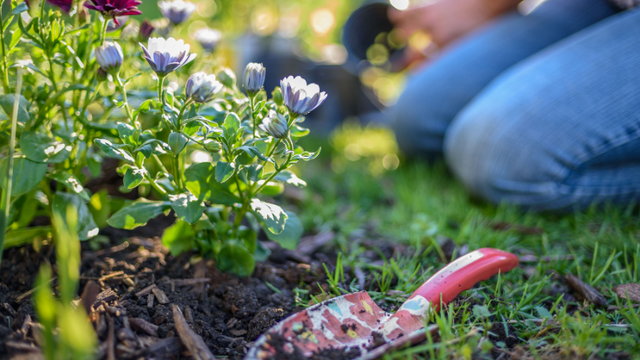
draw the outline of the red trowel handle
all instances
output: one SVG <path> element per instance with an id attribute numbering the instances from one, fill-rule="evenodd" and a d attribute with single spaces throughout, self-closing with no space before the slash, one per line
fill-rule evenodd
<path id="1" fill-rule="evenodd" d="M 411 299 L 419 295 L 423 297 L 430 302 L 433 311 L 439 311 L 441 303 L 447 304 L 462 292 L 471 288 L 478 282 L 485 280 L 499 273 L 504 273 L 513 269 L 518 265 L 519 260 L 516 255 L 500 250 L 489 248 L 484 248 L 472 252 L 457 259 L 442 269 L 430 278 L 419 288 L 413 293 L 409 299 Z"/>

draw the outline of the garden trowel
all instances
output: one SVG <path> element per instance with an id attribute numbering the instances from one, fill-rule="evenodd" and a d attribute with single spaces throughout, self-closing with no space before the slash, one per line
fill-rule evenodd
<path id="1" fill-rule="evenodd" d="M 363 359 L 376 359 L 390 350 L 425 339 L 427 331 L 433 333 L 437 331 L 436 324 L 425 328 L 425 323 L 430 313 L 439 311 L 442 305 L 450 302 L 463 291 L 470 289 L 478 282 L 489 279 L 493 275 L 509 271 L 516 267 L 519 261 L 516 255 L 496 249 L 486 248 L 474 251 L 455 260 L 433 275 L 408 298 L 394 314 L 387 313 L 377 306 L 365 291 L 345 295 L 328 300 L 290 316 L 270 329 L 258 338 L 245 356 L 245 360 L 282 359 L 297 360 L 311 357 L 315 353 L 326 350 L 343 351 L 352 358 Z"/>

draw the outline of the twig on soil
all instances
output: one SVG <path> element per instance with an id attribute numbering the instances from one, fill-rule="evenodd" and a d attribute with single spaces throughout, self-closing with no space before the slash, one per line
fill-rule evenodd
<path id="1" fill-rule="evenodd" d="M 171 301 L 169 299 L 164 292 L 159 288 L 156 287 L 152 289 L 152 292 L 155 296 L 158 302 L 159 303 L 165 305 L 163 304 L 167 304 Z"/>
<path id="2" fill-rule="evenodd" d="M 204 278 L 206 277 L 206 269 L 207 269 L 205 260 L 203 259 L 195 265 L 194 277 L 195 279 Z M 202 293 L 204 290 L 204 283 L 200 283 L 195 286 L 194 285 L 194 290 L 199 293 Z"/>
<path id="3" fill-rule="evenodd" d="M 108 289 L 99 293 L 96 298 L 93 304 L 94 307 L 98 304 L 103 302 L 108 303 L 118 298 L 117 293 L 115 293 L 112 289 Z"/>
<path id="4" fill-rule="evenodd" d="M 148 295 L 147 302 L 147 307 L 149 308 L 153 308 L 154 302 L 154 295 L 153 293 L 149 293 Z"/>
<path id="5" fill-rule="evenodd" d="M 174 323 L 179 336 L 182 342 L 191 353 L 192 356 L 197 360 L 214 360 L 215 358 L 205 344 L 202 338 L 193 331 L 188 325 L 178 306 L 174 304 L 172 306 Z"/>
<path id="6" fill-rule="evenodd" d="M 114 321 L 112 317 L 108 314 L 106 314 L 108 324 L 107 347 L 107 360 L 116 360 L 115 354 L 114 325 Z"/>
<path id="7" fill-rule="evenodd" d="M 590 302 L 596 305 L 603 306 L 607 306 L 608 304 L 605 297 L 599 292 L 596 289 L 585 283 L 570 273 L 565 273 L 565 279 L 567 283 L 571 288 L 579 293 Z"/>
<path id="8" fill-rule="evenodd" d="M 136 293 L 136 297 L 138 297 L 138 298 L 143 296 L 149 294 L 152 290 L 153 289 L 157 287 L 155 284 L 153 284 L 149 286 Z"/>
<path id="9" fill-rule="evenodd" d="M 85 308 L 86 314 L 90 314 L 92 305 L 94 304 L 100 291 L 99 285 L 93 281 L 89 281 L 85 286 L 82 293 L 81 298 L 81 302 L 84 308 Z"/>
<path id="10" fill-rule="evenodd" d="M 53 281 L 57 279 L 57 277 L 52 277 L 47 283 L 43 284 L 40 285 L 24 293 L 16 298 L 16 302 L 18 303 L 22 303 L 25 299 L 38 289 L 38 288 L 47 284 L 51 284 Z"/>
<path id="11" fill-rule="evenodd" d="M 175 291 L 175 287 L 186 286 L 190 286 L 202 283 L 206 283 L 210 281 L 212 279 L 208 278 L 198 278 L 196 279 L 173 279 L 171 280 L 172 292 Z"/>
<path id="12" fill-rule="evenodd" d="M 124 271 L 117 271 L 106 275 L 104 275 L 98 280 L 100 281 L 104 281 L 113 278 L 121 276 L 128 276 L 124 274 Z"/>
<path id="13" fill-rule="evenodd" d="M 88 258 L 97 257 L 108 254 L 121 251 L 125 249 L 129 246 L 129 244 L 126 240 L 125 242 L 119 245 L 106 249 L 99 250 L 94 252 L 84 252 L 84 261 Z"/>

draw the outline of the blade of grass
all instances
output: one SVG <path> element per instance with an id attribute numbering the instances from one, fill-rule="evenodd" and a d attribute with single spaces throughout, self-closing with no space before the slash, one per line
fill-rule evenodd
<path id="1" fill-rule="evenodd" d="M 10 211 L 12 184 L 14 158 L 17 123 L 19 105 L 22 83 L 22 74 L 20 69 L 17 69 L 17 79 L 11 123 L 11 130 L 9 146 L 7 173 L 2 185 L 2 194 L 0 202 L 0 266 L 2 259 L 2 255 L 4 248 L 6 229 Z"/>

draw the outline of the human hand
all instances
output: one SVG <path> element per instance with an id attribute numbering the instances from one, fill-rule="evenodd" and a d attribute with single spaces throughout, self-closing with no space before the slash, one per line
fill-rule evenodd
<path id="1" fill-rule="evenodd" d="M 441 0 L 435 3 L 410 8 L 403 11 L 392 8 L 389 12 L 389 18 L 395 24 L 400 36 L 406 39 L 416 32 L 421 31 L 429 33 L 433 42 L 439 47 L 444 47 L 487 22 L 500 14 L 517 7 L 519 0 Z"/>

